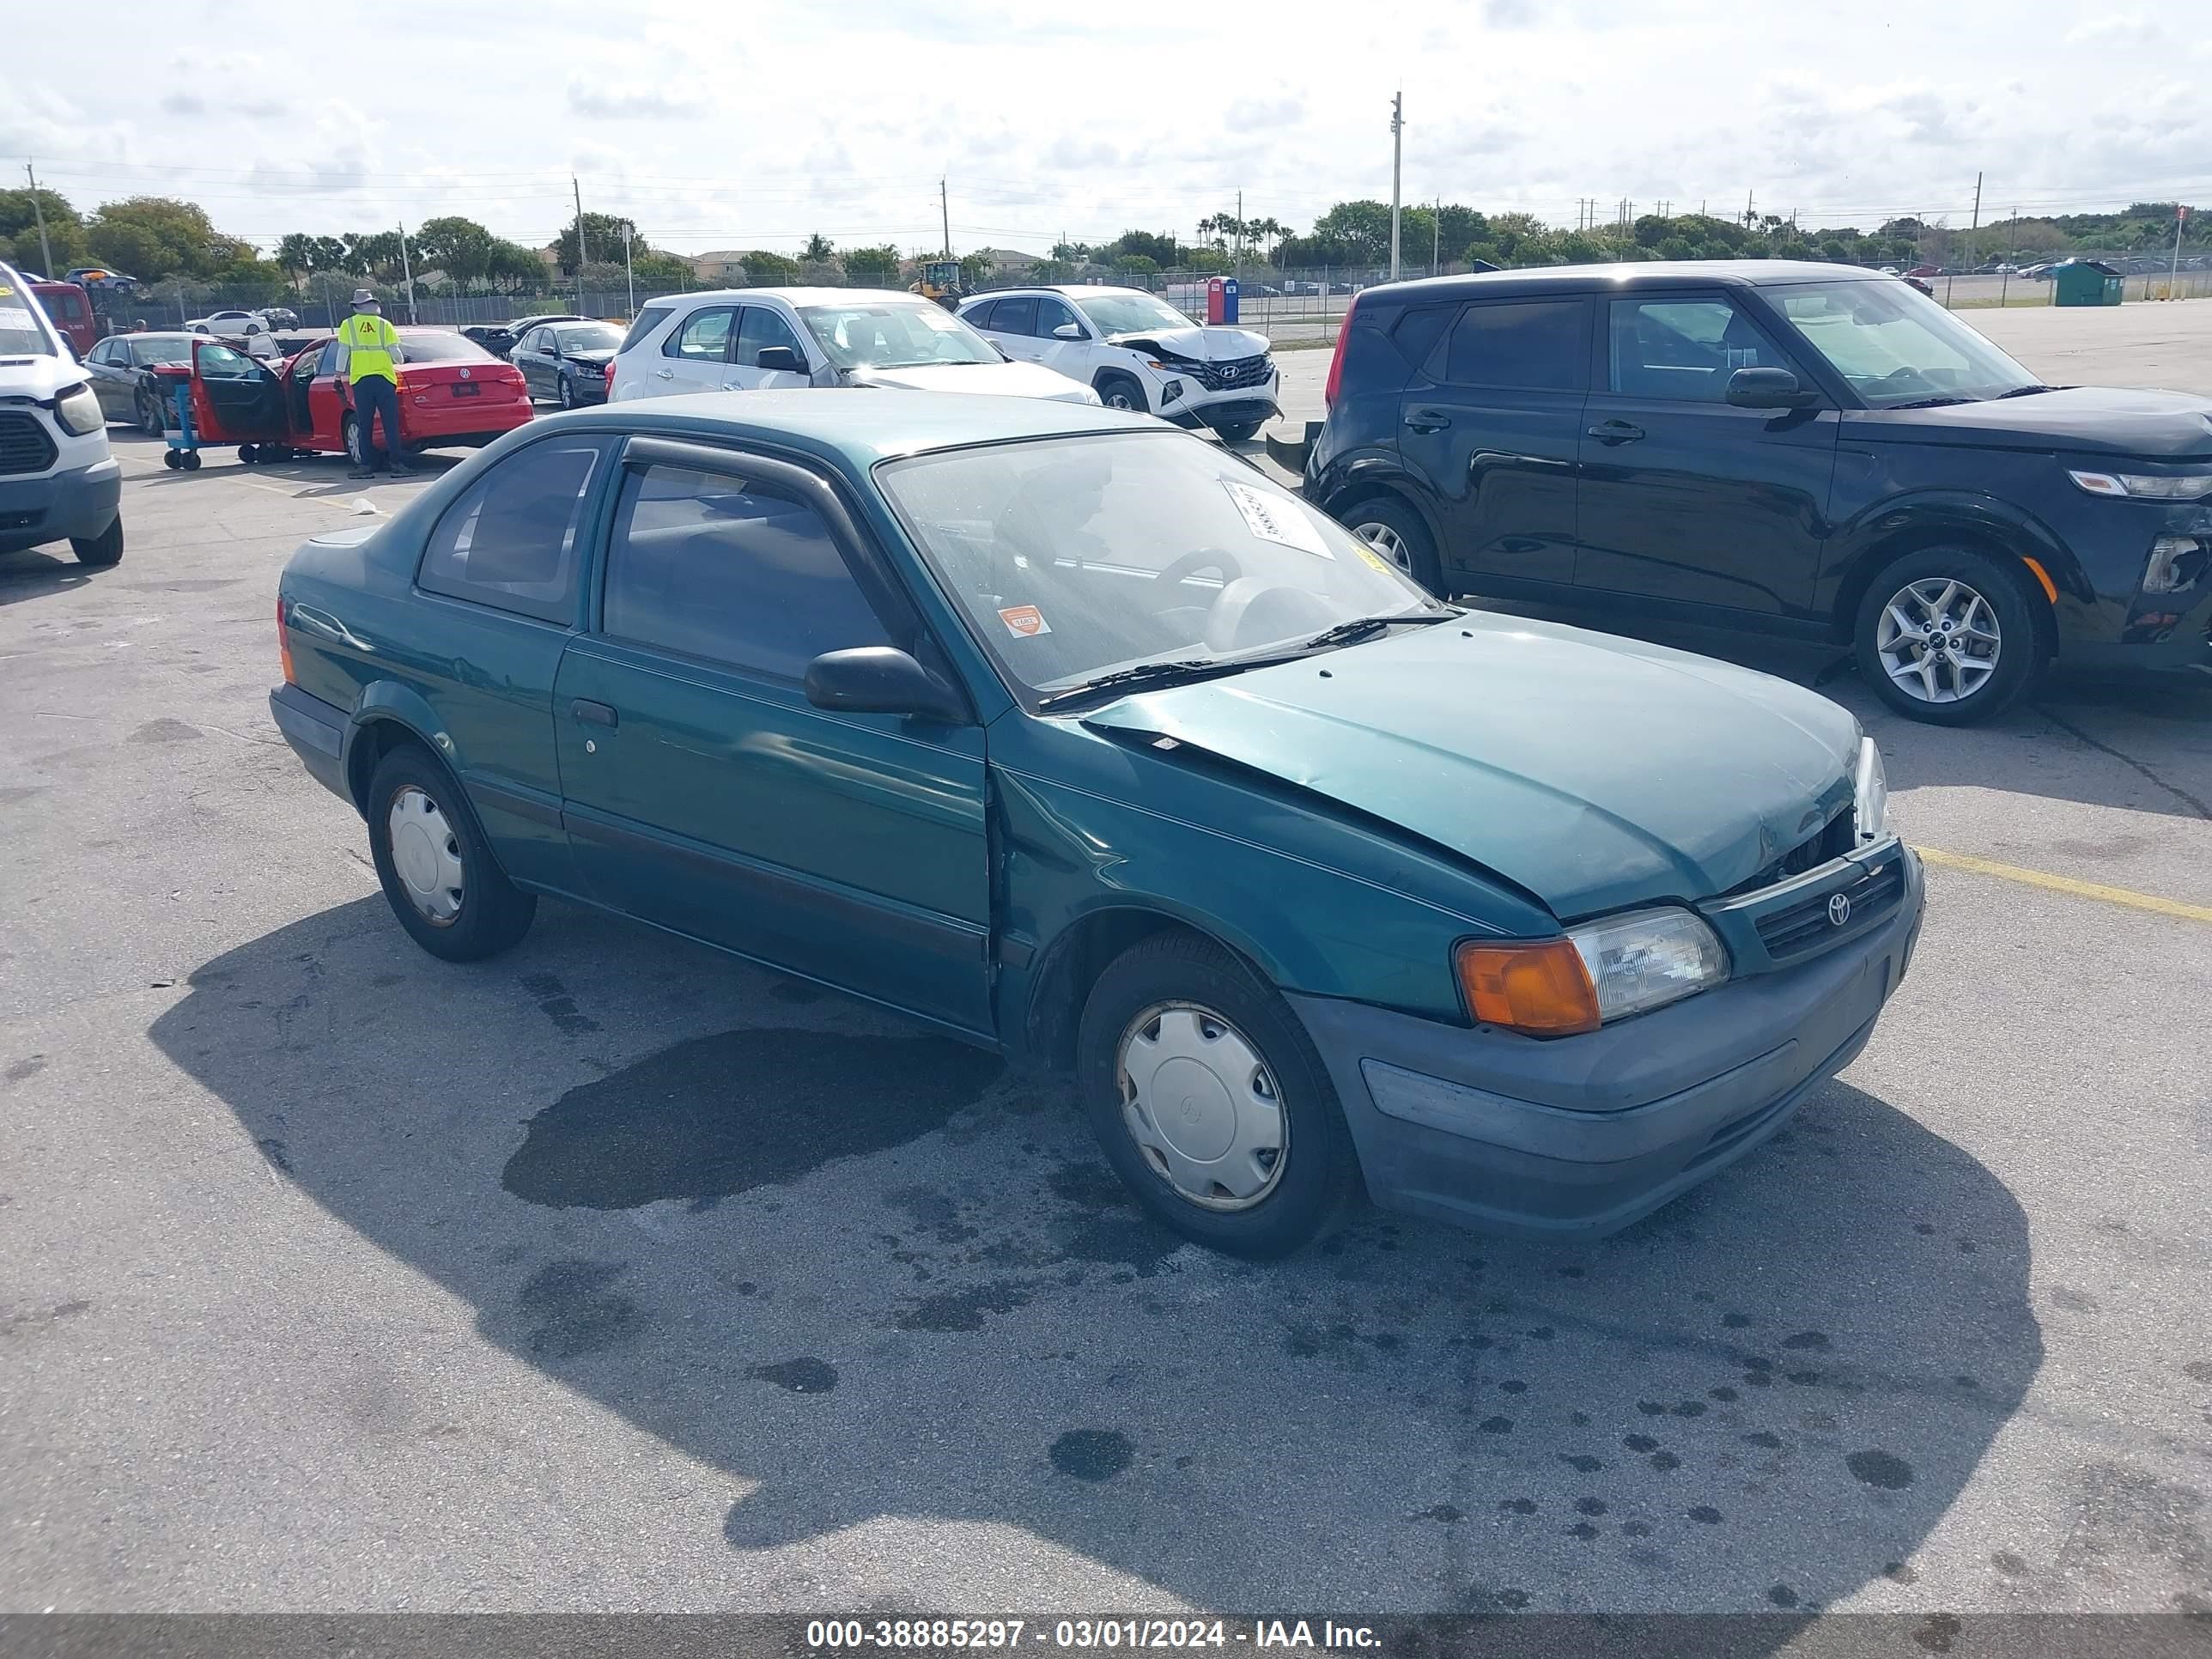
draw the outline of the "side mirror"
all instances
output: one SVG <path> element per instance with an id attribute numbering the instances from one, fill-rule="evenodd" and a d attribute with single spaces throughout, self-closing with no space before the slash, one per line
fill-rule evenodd
<path id="1" fill-rule="evenodd" d="M 809 702 L 818 708 L 847 712 L 907 714 L 945 722 L 965 722 L 969 714 L 959 696 L 908 653 L 892 647 L 877 646 L 832 651 L 812 659 L 804 678 L 804 690 Z"/>
<path id="2" fill-rule="evenodd" d="M 1820 401 L 1818 392 L 1802 387 L 1796 375 L 1790 370 L 1775 368 L 1746 368 L 1735 370 L 1726 385 L 1725 401 L 1732 406 L 1757 410 L 1791 410 L 1810 407 Z"/>
<path id="3" fill-rule="evenodd" d="M 806 374 L 806 367 L 797 350 L 788 346 L 772 346 L 762 349 L 756 353 L 755 366 L 763 370 L 799 374 Z"/>
<path id="4" fill-rule="evenodd" d="M 1059 325 L 1053 330 L 1053 337 L 1062 340 L 1077 341 L 1085 337 L 1083 330 L 1079 324 L 1069 322 Z"/>

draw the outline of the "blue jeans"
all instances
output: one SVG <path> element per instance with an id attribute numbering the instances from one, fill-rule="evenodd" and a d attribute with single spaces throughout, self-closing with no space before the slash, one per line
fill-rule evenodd
<path id="1" fill-rule="evenodd" d="M 379 454 L 374 444 L 374 422 L 380 419 L 382 425 L 384 459 L 393 471 L 406 466 L 399 435 L 400 410 L 396 386 L 392 381 L 380 376 L 368 376 L 352 383 L 357 437 L 356 465 L 374 470 L 378 466 Z"/>

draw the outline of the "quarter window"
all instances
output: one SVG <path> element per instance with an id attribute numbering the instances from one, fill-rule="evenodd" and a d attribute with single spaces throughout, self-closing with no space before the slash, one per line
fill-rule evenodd
<path id="1" fill-rule="evenodd" d="M 603 449 L 597 441 L 549 440 L 529 446 L 501 461 L 447 510 L 432 532 L 417 580 L 426 590 L 550 622 L 566 623 L 573 620 L 583 514 Z"/>
<path id="2" fill-rule="evenodd" d="M 1620 395 L 1671 400 L 1723 402 L 1732 372 L 1741 368 L 1790 368 L 1789 363 L 1738 308 L 1724 299 L 1698 299 L 1611 301 L 1608 335 L 1610 389 Z"/>
<path id="3" fill-rule="evenodd" d="M 997 326 L 993 319 L 999 301 L 988 301 L 959 313 L 963 319 L 980 331 L 994 331 Z"/>
<path id="4" fill-rule="evenodd" d="M 1034 336 L 1037 331 L 1037 302 L 1034 297 L 1024 296 L 1001 300 L 997 304 L 993 325 L 994 331 L 1018 336 Z"/>
<path id="5" fill-rule="evenodd" d="M 891 642 L 823 520 L 811 506 L 739 477 L 654 465 L 632 474 L 624 485 L 609 548 L 602 627 L 607 635 L 785 680 L 799 680 L 811 659 L 827 651 Z"/>
<path id="6" fill-rule="evenodd" d="M 1587 386 L 1587 304 L 1581 300 L 1476 304 L 1468 307 L 1454 326 L 1446 348 L 1444 381 L 1450 386 L 1498 389 L 1579 391 Z"/>
<path id="7" fill-rule="evenodd" d="M 648 307 L 641 310 L 624 337 L 618 349 L 618 352 L 626 352 L 659 326 L 671 313 L 672 307 Z"/>
<path id="8" fill-rule="evenodd" d="M 672 334 L 663 351 L 664 356 L 696 361 L 720 362 L 726 360 L 738 310 L 733 307 L 718 307 L 702 310 L 690 318 Z"/>

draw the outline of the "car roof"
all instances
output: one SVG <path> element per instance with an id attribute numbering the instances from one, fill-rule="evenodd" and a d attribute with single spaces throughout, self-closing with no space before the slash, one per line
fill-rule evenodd
<path id="1" fill-rule="evenodd" d="M 1642 262 L 1533 267 L 1420 278 L 1370 286 L 1358 295 L 1362 303 L 1376 298 L 1455 298 L 1518 289 L 1547 289 L 1558 292 L 1595 292 L 1632 288 L 1676 288 L 1718 285 L 1772 286 L 1835 280 L 1891 280 L 1877 270 L 1815 261 L 1755 260 L 1694 260 Z"/>
<path id="2" fill-rule="evenodd" d="M 639 399 L 599 406 L 578 416 L 554 417 L 607 429 L 678 439 L 736 439 L 804 448 L 862 471 L 884 459 L 975 444 L 1119 431 L 1172 433 L 1157 417 L 1085 404 L 1010 395 L 857 388 L 833 392 L 805 388 L 692 394 Z"/>
<path id="3" fill-rule="evenodd" d="M 734 304 L 772 299 L 793 306 L 849 304 L 853 302 L 890 299 L 914 304 L 935 304 L 921 295 L 900 289 L 853 287 L 764 287 L 701 291 L 659 298 L 648 302 L 655 306 L 669 304 L 690 309 L 703 303 Z"/>
<path id="4" fill-rule="evenodd" d="M 1109 295 L 1149 295 L 1147 290 L 1130 287 L 1096 284 L 1032 284 L 994 290 L 975 296 L 976 301 L 1006 296 L 1050 295 L 1076 299 L 1086 296 Z"/>

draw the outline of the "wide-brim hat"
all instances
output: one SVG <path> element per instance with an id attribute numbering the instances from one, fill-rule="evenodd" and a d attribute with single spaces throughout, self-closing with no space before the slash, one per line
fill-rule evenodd
<path id="1" fill-rule="evenodd" d="M 357 307 L 364 305 L 378 303 L 377 297 L 372 289 L 366 288 L 361 288 L 355 292 L 351 303 Z"/>

